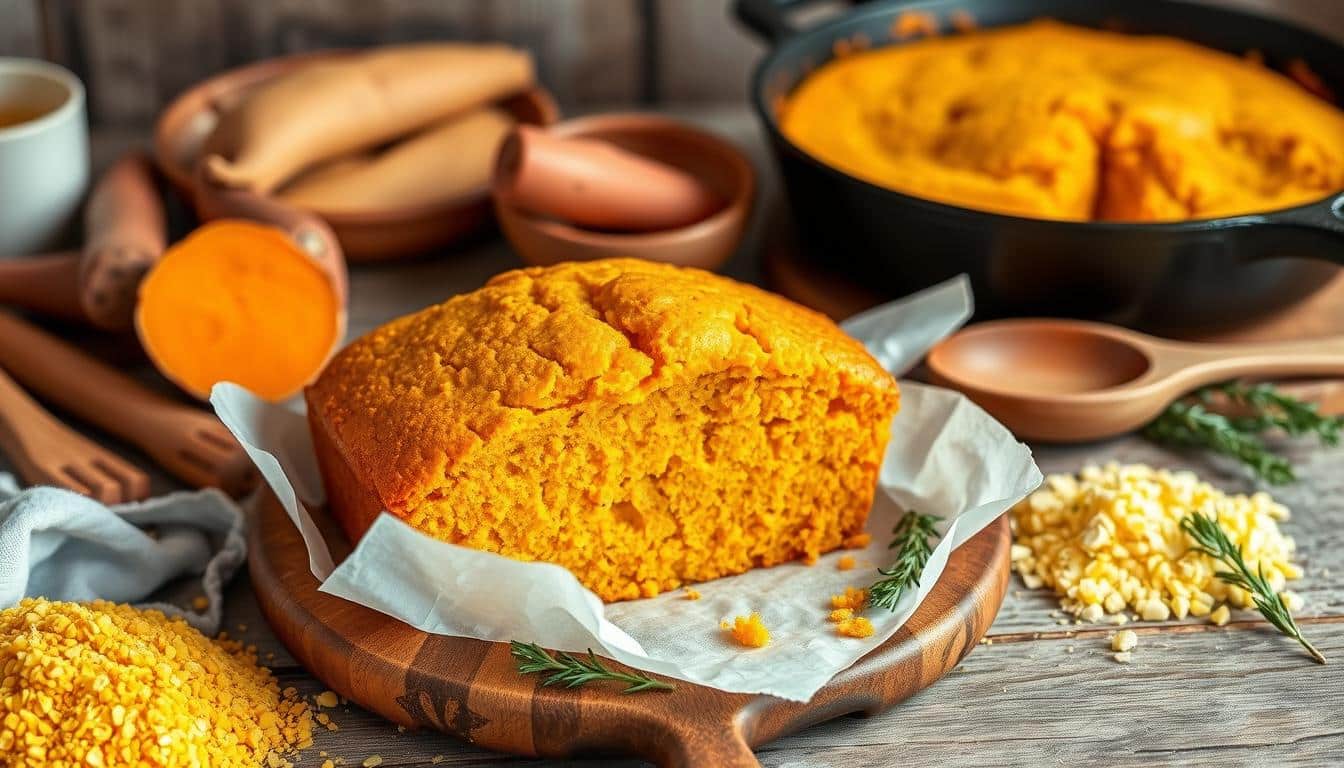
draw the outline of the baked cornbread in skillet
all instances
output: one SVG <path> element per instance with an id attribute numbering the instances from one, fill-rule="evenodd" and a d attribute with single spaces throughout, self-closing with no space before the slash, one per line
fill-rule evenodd
<path id="1" fill-rule="evenodd" d="M 1210 218 L 1267 211 L 1310 202 L 1344 188 L 1344 113 L 1287 77 L 1259 63 L 1172 37 L 1127 35 L 1041 20 L 1026 24 L 941 37 L 851 54 L 831 61 L 807 77 L 781 106 L 780 125 L 787 138 L 817 159 L 867 181 L 912 195 L 979 210 L 1061 220 L 1162 221 Z"/>
<path id="2" fill-rule="evenodd" d="M 861 346 L 825 317 L 762 290 L 698 270 L 622 258 L 518 270 L 498 275 L 481 289 L 387 324 L 346 347 L 307 391 L 309 417 L 332 512 L 356 541 L 383 509 L 436 538 L 517 558 L 562 564 L 606 602 L 650 596 L 682 585 L 821 554 L 863 529 L 899 396 L 896 383 Z"/>

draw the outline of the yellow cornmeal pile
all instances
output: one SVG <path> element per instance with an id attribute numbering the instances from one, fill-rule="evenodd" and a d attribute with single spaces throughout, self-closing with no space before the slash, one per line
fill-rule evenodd
<path id="1" fill-rule="evenodd" d="M 183 621 L 156 612 L 108 602 L 70 603 L 28 599 L 0 612 L 0 764 L 9 768 L 90 768 L 125 766 L 244 768 L 287 763 L 277 755 L 311 745 L 311 715 L 305 703 L 292 694 L 283 696 L 269 670 L 259 667 L 253 650 L 228 641 L 211 641 Z"/>
<path id="2" fill-rule="evenodd" d="M 1280 532 L 1277 522 L 1288 519 L 1289 511 L 1266 494 L 1226 495 L 1192 473 L 1155 470 L 1146 466 L 1109 464 L 1104 467 L 1088 466 L 1078 475 L 1050 475 L 1044 486 L 1010 510 L 1015 542 L 1012 548 L 1013 565 L 1029 588 L 1050 587 L 1060 596 L 1063 609 L 1092 623 L 1130 608 L 1144 620 L 1209 616 L 1221 602 L 1244 608 L 1253 607 L 1250 593 L 1219 580 L 1215 574 L 1222 566 L 1206 555 L 1191 550 L 1192 543 L 1179 524 L 1188 513 L 1214 514 L 1251 569 L 1261 568 L 1275 591 L 1282 591 L 1287 580 L 1301 578 L 1301 569 L 1291 562 L 1295 547 L 1293 540 Z M 1282 597 L 1291 610 L 1300 607 L 1300 598 L 1285 591 Z"/>

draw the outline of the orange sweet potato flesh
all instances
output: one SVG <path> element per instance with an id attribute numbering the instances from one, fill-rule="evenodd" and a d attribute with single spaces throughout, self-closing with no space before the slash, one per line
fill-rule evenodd
<path id="1" fill-rule="evenodd" d="M 280 401 L 294 394 L 316 376 L 344 335 L 344 307 L 338 285 L 279 228 L 253 222 L 226 219 L 208 223 L 169 250 L 141 284 L 136 314 L 136 328 L 145 351 L 161 372 L 192 395 L 205 399 L 216 382 L 233 381 L 267 400 Z"/>

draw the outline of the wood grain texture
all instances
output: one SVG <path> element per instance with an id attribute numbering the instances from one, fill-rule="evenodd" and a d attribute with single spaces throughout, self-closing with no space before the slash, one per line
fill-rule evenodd
<path id="1" fill-rule="evenodd" d="M 36 57 L 42 54 L 38 0 L 0 0 L 0 57 Z"/>
<path id="2" fill-rule="evenodd" d="M 716 766 L 749 768 L 758 764 L 750 749 L 807 726 L 853 712 L 874 713 L 890 707 L 935 682 L 976 645 L 992 621 L 1006 590 L 1009 540 L 1007 520 L 996 521 L 953 553 L 935 588 L 893 638 L 838 675 L 805 704 L 770 697 L 730 694 L 683 682 L 668 693 L 624 695 L 611 686 L 594 685 L 574 690 L 541 687 L 539 677 L 519 674 L 506 644 L 426 634 L 364 607 L 318 592 L 318 583 L 309 571 L 302 540 L 273 495 L 260 500 L 249 538 L 249 571 L 258 602 L 272 629 L 300 663 L 337 692 L 404 726 L 441 730 L 483 747 L 526 755 L 562 756 L 595 753 L 642 756 L 667 767 Z M 338 562 L 350 549 L 330 518 L 318 511 L 315 516 Z"/>
<path id="3" fill-rule="evenodd" d="M 639 68 L 640 26 L 635 3 L 598 0 L 385 0 L 276 0 L 265 2 L 218 0 L 48 0 L 57 57 L 75 68 L 88 83 L 92 119 L 99 125 L 148 126 L 162 107 L 188 86 L 222 70 L 264 58 L 319 49 L 434 40 L 500 41 L 526 48 L 534 54 L 541 78 L 565 105 L 636 101 L 641 75 Z M 37 0 L 3 0 L 11 4 Z"/>

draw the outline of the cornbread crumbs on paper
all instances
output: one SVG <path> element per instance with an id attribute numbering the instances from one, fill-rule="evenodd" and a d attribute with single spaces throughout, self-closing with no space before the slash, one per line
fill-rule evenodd
<path id="1" fill-rule="evenodd" d="M 1228 495 L 1190 473 L 1114 464 L 1085 467 L 1079 475 L 1050 475 L 1043 486 L 1010 510 L 1015 540 L 1011 552 L 1013 566 L 1028 587 L 1052 588 L 1064 610 L 1085 622 L 1113 621 L 1128 609 L 1147 622 L 1210 616 L 1231 607 L 1254 608 L 1251 594 L 1216 577 L 1221 566 L 1207 555 L 1192 548 L 1192 541 L 1179 524 L 1188 513 L 1213 515 L 1253 569 L 1262 569 L 1271 586 L 1282 594 L 1287 581 L 1302 577 L 1302 569 L 1293 562 L 1295 542 L 1278 528 L 1290 511 L 1266 494 Z M 1282 598 L 1286 606 L 1301 605 L 1296 595 Z"/>
<path id="2" fill-rule="evenodd" d="M 850 608 L 836 608 L 829 613 L 828 621 L 833 622 L 840 622 L 850 620 L 854 615 L 854 610 Z"/>
<path id="3" fill-rule="evenodd" d="M 0 710 L 0 764 L 9 768 L 92 768 L 100 766 L 149 765 L 186 768 L 203 764 L 282 767 L 291 764 L 280 755 L 311 746 L 312 715 L 303 699 L 282 693 L 270 671 L 258 666 L 255 653 L 232 641 L 208 639 L 179 618 L 110 602 L 70 603 L 27 598 L 14 607 L 0 611 Z M 53 735 L 51 722 L 63 724 L 61 734 Z"/>
<path id="4" fill-rule="evenodd" d="M 832 608 L 848 608 L 857 611 L 862 609 L 866 605 L 867 599 L 867 591 L 861 588 L 847 587 L 844 593 L 831 596 L 831 604 Z"/>
<path id="5" fill-rule="evenodd" d="M 726 620 L 721 623 L 721 627 L 730 633 L 733 639 L 740 645 L 751 648 L 762 648 L 770 642 L 770 633 L 763 623 L 759 613 L 753 612 L 747 617 L 737 616 L 730 625 Z"/>
<path id="6" fill-rule="evenodd" d="M 866 617 L 858 616 L 840 621 L 837 625 L 836 630 L 838 635 L 855 638 L 866 638 L 874 635 L 874 628 L 871 623 Z"/>
<path id="7" fill-rule="evenodd" d="M 685 589 L 684 598 L 687 600 L 693 601 L 701 599 L 701 593 L 694 589 L 689 587 Z"/>
<path id="8" fill-rule="evenodd" d="M 837 561 L 837 570 L 844 571 L 848 571 L 854 569 L 856 565 L 856 559 L 851 555 L 842 555 Z"/>

